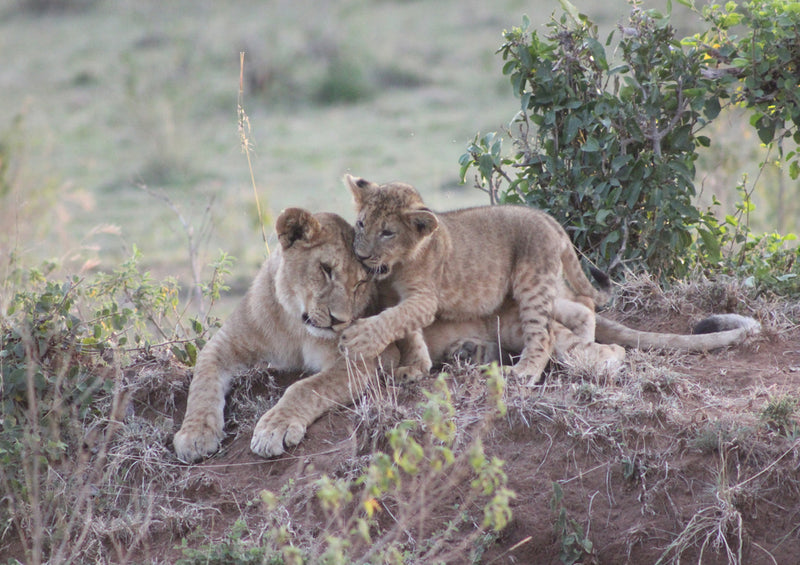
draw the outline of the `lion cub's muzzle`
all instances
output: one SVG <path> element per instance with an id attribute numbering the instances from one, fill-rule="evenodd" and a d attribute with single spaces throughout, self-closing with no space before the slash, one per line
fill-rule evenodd
<path id="1" fill-rule="evenodd" d="M 380 264 L 369 255 L 362 255 L 356 251 L 355 253 L 356 257 L 369 274 L 374 278 L 379 280 L 389 275 L 390 271 L 390 267 L 385 264 Z"/>

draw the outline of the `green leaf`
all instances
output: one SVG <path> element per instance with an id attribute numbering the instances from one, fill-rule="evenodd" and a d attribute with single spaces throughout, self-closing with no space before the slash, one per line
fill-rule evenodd
<path id="1" fill-rule="evenodd" d="M 710 120 L 715 119 L 719 114 L 721 109 L 718 97 L 713 97 L 708 99 L 705 103 L 704 108 L 704 113 L 706 117 Z"/>
<path id="2" fill-rule="evenodd" d="M 559 0 L 563 10 L 578 24 L 581 20 L 580 14 L 576 7 L 567 0 Z"/>
<path id="3" fill-rule="evenodd" d="M 721 254 L 720 243 L 719 239 L 712 233 L 708 230 L 702 229 L 698 229 L 698 232 L 702 240 L 705 247 L 708 260 L 713 263 L 717 263 L 722 260 Z"/>
<path id="4" fill-rule="evenodd" d="M 481 154 L 478 160 L 478 165 L 481 176 L 485 179 L 490 179 L 493 172 L 494 162 L 491 155 L 487 154 Z"/>
<path id="5" fill-rule="evenodd" d="M 187 342 L 184 347 L 187 355 L 188 361 L 188 366 L 194 366 L 196 362 L 197 358 L 197 349 L 193 343 Z"/>
<path id="6" fill-rule="evenodd" d="M 757 121 L 756 124 L 757 132 L 760 140 L 765 144 L 771 143 L 774 138 L 776 126 L 775 122 L 763 114 Z"/>
<path id="7" fill-rule="evenodd" d="M 790 162 L 789 169 L 789 175 L 792 180 L 797 180 L 798 176 L 800 176 L 800 165 L 797 160 Z"/>
<path id="8" fill-rule="evenodd" d="M 581 151 L 589 153 L 600 151 L 600 147 L 599 143 L 595 137 L 589 137 L 586 141 L 581 147 Z"/>

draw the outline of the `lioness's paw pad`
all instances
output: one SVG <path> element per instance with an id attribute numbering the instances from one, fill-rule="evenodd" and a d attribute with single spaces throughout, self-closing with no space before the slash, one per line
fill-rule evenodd
<path id="1" fill-rule="evenodd" d="M 282 454 L 286 448 L 299 444 L 305 436 L 306 426 L 301 422 L 290 417 L 282 417 L 278 414 L 267 412 L 258 423 L 253 433 L 250 446 L 253 453 L 263 457 L 273 457 Z"/>
<path id="2" fill-rule="evenodd" d="M 221 429 L 214 428 L 203 424 L 193 424 L 187 421 L 176 434 L 173 439 L 173 444 L 176 455 L 182 462 L 191 463 L 200 460 L 216 452 L 219 448 L 224 435 Z"/>

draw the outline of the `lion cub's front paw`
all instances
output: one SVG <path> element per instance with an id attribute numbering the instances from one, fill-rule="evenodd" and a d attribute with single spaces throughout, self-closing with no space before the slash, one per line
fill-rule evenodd
<path id="1" fill-rule="evenodd" d="M 256 454 L 263 457 L 272 457 L 282 454 L 286 447 L 297 445 L 304 438 L 306 431 L 306 425 L 302 420 L 279 409 L 272 408 L 261 417 L 254 430 L 250 444 L 251 450 Z"/>
<path id="2" fill-rule="evenodd" d="M 373 324 L 368 320 L 357 320 L 342 332 L 339 341 L 339 350 L 352 359 L 358 359 L 362 357 L 369 358 L 376 357 L 385 349 L 387 344 L 378 338 L 373 330 Z"/>
<path id="3" fill-rule="evenodd" d="M 200 460 L 218 451 L 221 441 L 224 437 L 221 419 L 213 415 L 209 415 L 201 419 L 194 418 L 185 419 L 180 429 L 173 438 L 173 444 L 176 455 L 182 462 L 191 463 Z"/>

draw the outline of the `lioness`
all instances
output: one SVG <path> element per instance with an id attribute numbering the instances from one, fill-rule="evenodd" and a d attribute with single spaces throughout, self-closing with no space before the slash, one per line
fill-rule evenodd
<path id="1" fill-rule="evenodd" d="M 366 374 L 376 368 L 376 356 L 364 357 L 350 366 L 337 350 L 337 332 L 366 310 L 372 298 L 373 287 L 365 270 L 352 255 L 353 229 L 345 220 L 333 214 L 314 214 L 298 208 L 289 208 L 279 216 L 275 224 L 280 246 L 265 263 L 242 301 L 222 327 L 201 351 L 190 386 L 186 414 L 174 441 L 176 456 L 186 462 L 196 461 L 216 451 L 223 436 L 223 414 L 226 394 L 233 372 L 262 362 L 277 370 L 305 370 L 317 373 L 291 385 L 277 404 L 262 416 L 254 430 L 251 443 L 252 452 L 264 456 L 274 456 L 302 440 L 307 426 L 332 406 L 350 403 Z"/>
<path id="2" fill-rule="evenodd" d="M 355 200 L 357 216 L 354 252 L 378 280 L 384 280 L 399 296 L 399 303 L 374 316 L 358 320 L 340 334 L 340 348 L 352 358 L 374 357 L 392 342 L 408 337 L 438 319 L 455 321 L 486 318 L 498 312 L 509 297 L 518 309 L 519 328 L 525 345 L 513 369 L 516 374 L 530 380 L 530 384 L 538 382 L 552 352 L 550 329 L 556 299 L 567 294 L 562 290 L 565 278 L 574 301 L 592 305 L 607 299 L 591 285 L 581 268 L 574 247 L 563 228 L 551 216 L 532 208 L 513 206 L 480 207 L 436 214 L 426 207 L 416 189 L 404 183 L 377 184 L 347 175 L 346 180 Z"/>

